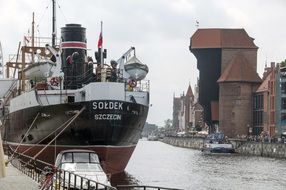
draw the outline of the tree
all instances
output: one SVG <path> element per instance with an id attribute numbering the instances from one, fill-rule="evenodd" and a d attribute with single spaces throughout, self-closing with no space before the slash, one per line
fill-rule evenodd
<path id="1" fill-rule="evenodd" d="M 282 67 L 286 66 L 286 59 L 280 63 L 281 68 Z"/>
<path id="2" fill-rule="evenodd" d="M 166 119 L 168 120 L 164 120 L 164 126 L 167 130 L 168 129 L 172 128 L 172 120 L 170 119 Z"/>

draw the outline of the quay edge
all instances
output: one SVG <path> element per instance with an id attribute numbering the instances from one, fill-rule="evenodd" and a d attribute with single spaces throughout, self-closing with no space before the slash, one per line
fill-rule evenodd
<path id="1" fill-rule="evenodd" d="M 247 141 L 243 139 L 229 139 L 229 140 L 233 145 L 235 148 L 236 152 L 242 155 L 254 156 L 258 156 L 276 158 L 286 158 L 286 144 L 279 143 L 259 142 Z M 160 141 L 175 146 L 186 148 L 197 149 L 201 149 L 203 145 L 203 142 L 204 138 L 200 137 L 166 137 Z"/>

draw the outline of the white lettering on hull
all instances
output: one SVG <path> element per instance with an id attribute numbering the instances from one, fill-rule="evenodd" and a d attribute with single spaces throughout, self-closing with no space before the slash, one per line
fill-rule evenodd
<path id="1" fill-rule="evenodd" d="M 123 103 L 121 102 L 103 102 L 99 101 L 101 102 L 94 102 L 92 103 L 93 109 L 101 109 L 99 110 L 103 109 L 116 110 L 123 110 Z"/>
<path id="2" fill-rule="evenodd" d="M 95 114 L 94 117 L 95 120 L 121 120 L 121 115 L 117 114 Z"/>

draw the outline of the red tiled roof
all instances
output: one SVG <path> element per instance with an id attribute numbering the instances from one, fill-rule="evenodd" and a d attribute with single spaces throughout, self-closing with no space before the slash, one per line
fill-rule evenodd
<path id="1" fill-rule="evenodd" d="M 191 42 L 190 49 L 198 49 L 217 48 L 251 48 L 255 49 L 259 48 L 253 43 L 254 39 L 250 37 L 244 29 L 227 29 L 212 28 L 208 29 L 199 29 L 195 32 L 191 38 Z"/>
<path id="2" fill-rule="evenodd" d="M 243 55 L 242 53 L 238 53 L 230 62 L 230 63 L 226 68 L 220 77 L 217 82 L 247 82 L 260 83 L 262 80 L 252 66 L 251 66 Z"/>
<path id="3" fill-rule="evenodd" d="M 272 72 L 271 71 L 273 71 L 273 68 L 272 70 L 271 69 L 269 73 L 268 71 L 268 74 L 265 78 L 262 83 L 258 88 L 256 92 L 263 92 L 268 90 L 268 82 L 270 81 Z"/>

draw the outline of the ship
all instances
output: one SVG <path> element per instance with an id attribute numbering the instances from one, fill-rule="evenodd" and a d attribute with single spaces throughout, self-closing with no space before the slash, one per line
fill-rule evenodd
<path id="1" fill-rule="evenodd" d="M 92 56 L 87 56 L 87 49 L 86 28 L 78 24 L 67 24 L 61 28 L 61 35 L 59 45 L 56 35 L 55 27 L 53 22 L 53 30 L 50 44 L 47 38 L 42 39 L 34 36 L 33 30 L 31 36 L 25 36 L 23 46 L 19 48 L 20 52 L 6 63 L 6 78 L 0 80 L 0 114 L 2 126 L 1 131 L 5 150 L 10 152 L 13 156 L 15 152 L 20 153 L 45 162 L 53 164 L 58 153 L 64 150 L 73 149 L 82 149 L 95 151 L 98 155 L 102 166 L 105 172 L 111 174 L 123 172 L 138 142 L 148 115 L 150 82 L 144 78 L 148 72 L 148 66 L 142 63 L 136 56 L 135 47 L 132 47 L 120 56 L 118 60 L 111 60 L 110 64 L 106 62 L 107 50 L 102 47 L 102 24 L 98 42 L 98 49 L 94 54 L 94 62 Z M 11 77 L 11 69 L 16 77 Z M 32 27 L 35 22 L 33 17 Z M 55 8 L 52 13 L 55 15 Z"/>

